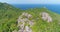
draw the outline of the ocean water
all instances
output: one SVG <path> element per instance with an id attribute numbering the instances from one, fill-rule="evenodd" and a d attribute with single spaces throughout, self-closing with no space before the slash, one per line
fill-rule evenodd
<path id="1" fill-rule="evenodd" d="M 52 12 L 56 12 L 56 13 L 60 14 L 60 5 L 57 5 L 53 4 L 55 5 L 51 4 L 13 4 L 13 6 L 14 6 L 21 9 L 26 10 L 24 9 L 35 8 L 40 8 L 44 7 L 52 11 Z"/>

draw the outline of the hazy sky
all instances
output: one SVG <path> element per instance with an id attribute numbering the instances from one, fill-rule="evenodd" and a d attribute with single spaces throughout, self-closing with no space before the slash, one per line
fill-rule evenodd
<path id="1" fill-rule="evenodd" d="M 60 4 L 60 0 L 0 0 L 0 2 L 5 2 L 13 4 Z"/>

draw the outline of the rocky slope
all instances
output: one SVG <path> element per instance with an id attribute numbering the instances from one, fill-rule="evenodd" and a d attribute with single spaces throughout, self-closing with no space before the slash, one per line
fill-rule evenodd
<path id="1" fill-rule="evenodd" d="M 46 8 L 32 8 L 34 9 L 30 8 L 32 9 L 23 10 L 16 8 L 8 4 L 4 3 L 0 3 L 0 32 L 60 32 L 60 14 L 59 14 L 52 12 Z M 5 8 L 6 8 L 6 9 L 5 10 Z"/>
<path id="2" fill-rule="evenodd" d="M 19 30 L 18 31 L 14 30 L 13 32 L 33 32 L 31 28 L 29 27 L 32 27 L 34 24 L 34 20 L 29 20 L 29 18 L 32 18 L 32 15 L 27 13 L 23 12 L 21 16 L 19 16 L 18 21 L 18 26 Z M 52 18 L 48 13 L 44 12 L 43 12 L 41 13 L 40 13 L 42 20 L 49 22 L 52 22 L 53 19 Z"/>

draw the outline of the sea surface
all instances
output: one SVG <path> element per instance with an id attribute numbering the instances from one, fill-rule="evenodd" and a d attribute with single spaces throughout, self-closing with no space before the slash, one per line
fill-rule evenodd
<path id="1" fill-rule="evenodd" d="M 31 8 L 40 8 L 44 7 L 52 11 L 52 12 L 56 12 L 56 13 L 60 14 L 60 5 L 58 4 L 59 5 L 51 4 L 11 4 L 14 6 L 21 9 L 25 10 Z"/>

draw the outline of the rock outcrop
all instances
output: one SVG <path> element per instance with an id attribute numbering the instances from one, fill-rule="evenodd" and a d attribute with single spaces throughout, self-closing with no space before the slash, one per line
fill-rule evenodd
<path id="1" fill-rule="evenodd" d="M 39 14 L 41 15 L 43 20 L 48 22 L 52 22 L 52 18 L 47 12 L 43 12 Z"/>
<path id="2" fill-rule="evenodd" d="M 32 17 L 32 15 L 25 12 L 23 12 L 21 16 L 24 16 L 28 18 Z"/>
<path id="3" fill-rule="evenodd" d="M 18 32 L 32 32 L 32 29 L 29 27 L 33 26 L 34 23 L 33 20 L 29 20 L 30 17 L 31 19 L 32 15 L 27 13 L 23 12 L 21 16 L 19 16 L 18 21 L 18 25 L 19 29 Z M 24 19 L 24 17 L 25 17 L 25 18 Z"/>
<path id="4" fill-rule="evenodd" d="M 19 30 L 17 32 L 32 32 L 32 29 L 31 28 L 34 24 L 34 20 L 32 19 L 31 21 L 30 18 L 32 18 L 32 15 L 28 13 L 24 12 L 18 17 L 18 26 Z M 45 21 L 50 22 L 52 22 L 52 18 L 47 12 L 44 12 L 40 13 L 41 18 Z M 15 30 L 12 32 L 16 32 L 17 31 Z M 37 19 L 39 19 L 38 17 Z"/>

